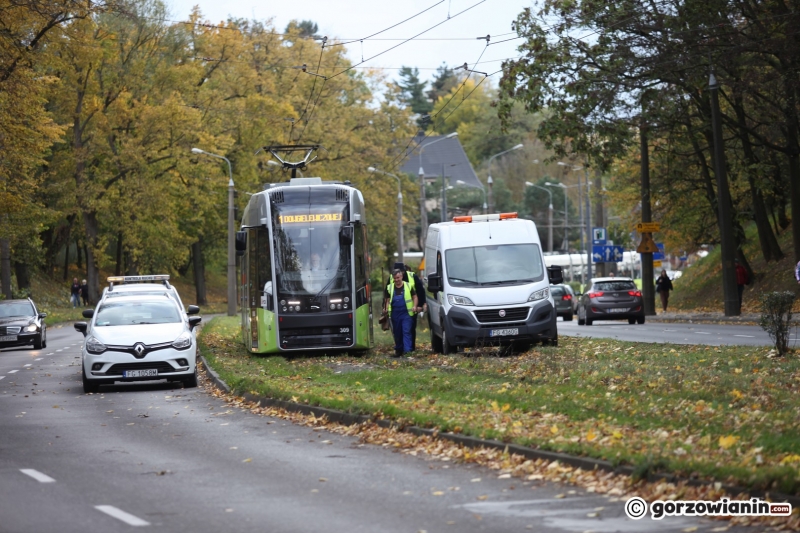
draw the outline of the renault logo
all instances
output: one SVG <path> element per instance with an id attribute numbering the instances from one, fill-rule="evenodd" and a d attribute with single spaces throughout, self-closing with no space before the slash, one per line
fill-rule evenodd
<path id="1" fill-rule="evenodd" d="M 134 351 L 137 358 L 141 358 L 146 349 L 144 345 L 141 343 L 136 343 L 133 348 Z"/>
<path id="2" fill-rule="evenodd" d="M 503 309 L 502 308 L 499 312 L 499 316 L 502 318 L 506 316 L 506 311 Z"/>

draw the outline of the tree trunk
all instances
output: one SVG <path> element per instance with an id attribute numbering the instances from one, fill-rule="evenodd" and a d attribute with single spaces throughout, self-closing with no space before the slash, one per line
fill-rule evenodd
<path id="1" fill-rule="evenodd" d="M 202 250 L 202 239 L 200 239 L 192 245 L 192 259 L 194 267 L 194 273 L 196 293 L 196 305 L 207 305 L 205 279 L 204 261 Z"/>
<path id="2" fill-rule="evenodd" d="M 122 262 L 123 258 L 122 247 L 123 237 L 122 232 L 118 232 L 116 247 L 116 255 L 115 276 L 120 276 L 122 271 Z"/>
<path id="3" fill-rule="evenodd" d="M 75 242 L 77 258 L 76 259 L 76 264 L 78 271 L 79 271 L 83 270 L 82 259 L 82 248 L 78 240 L 76 238 Z"/>
<path id="4" fill-rule="evenodd" d="M 788 73 L 783 74 L 786 97 L 785 111 L 786 117 L 786 134 L 790 192 L 790 206 L 792 214 L 791 222 L 792 230 L 792 242 L 794 250 L 794 263 L 800 262 L 800 144 L 798 144 L 798 131 L 800 124 L 797 113 L 797 94 L 794 86 Z"/>
<path id="5" fill-rule="evenodd" d="M 99 300 L 99 269 L 96 263 L 95 253 L 95 249 L 97 245 L 99 230 L 99 226 L 95 211 L 83 212 L 83 217 L 85 229 L 85 235 L 87 243 L 87 260 L 86 262 L 87 282 L 89 290 L 89 303 L 92 304 Z"/>
<path id="6" fill-rule="evenodd" d="M 739 123 L 738 131 L 745 159 L 748 164 L 746 173 L 751 193 L 751 200 L 761 248 L 764 259 L 768 262 L 773 260 L 777 261 L 782 259 L 784 255 L 770 225 L 764 199 L 752 170 L 759 162 L 752 147 L 746 128 L 746 117 L 741 97 L 735 99 L 734 109 Z"/>
<path id="7" fill-rule="evenodd" d="M 0 289 L 5 299 L 12 299 L 11 274 L 10 243 L 7 238 L 2 238 L 0 241 Z"/>
<path id="8" fill-rule="evenodd" d="M 17 280 L 18 288 L 20 292 L 24 291 L 26 288 L 30 293 L 30 271 L 28 263 L 24 262 L 20 262 L 14 261 L 13 265 Z"/>

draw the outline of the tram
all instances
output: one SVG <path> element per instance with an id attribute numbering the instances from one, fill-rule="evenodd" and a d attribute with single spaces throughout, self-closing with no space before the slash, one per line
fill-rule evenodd
<path id="1" fill-rule="evenodd" d="M 244 211 L 240 229 L 236 236 L 236 250 L 239 257 L 239 287 L 243 340 L 251 353 L 272 353 L 313 350 L 366 350 L 373 345 L 373 337 L 365 207 L 362 193 L 348 183 L 327 182 L 318 177 L 292 177 L 288 183 L 272 184 L 263 191 L 253 194 Z M 299 163 L 289 163 L 278 156 L 279 148 L 269 146 L 269 150 L 287 169 L 303 169 L 311 152 Z"/>

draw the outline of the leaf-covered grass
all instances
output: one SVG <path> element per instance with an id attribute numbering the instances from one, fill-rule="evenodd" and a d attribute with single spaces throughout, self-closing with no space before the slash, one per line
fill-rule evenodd
<path id="1" fill-rule="evenodd" d="M 502 357 L 474 354 L 437 355 L 426 349 L 400 361 L 388 357 L 391 346 L 378 347 L 360 358 L 346 354 L 285 357 L 250 355 L 241 346 L 238 320 L 226 318 L 213 320 L 201 334 L 201 348 L 215 370 L 236 390 L 358 413 L 389 417 L 418 425 L 598 458 L 637 467 L 641 471 L 663 471 L 795 494 L 800 492 L 800 414 L 797 396 L 800 385 L 800 361 L 795 357 L 768 359 L 768 348 L 660 345 L 562 337 L 559 348 L 539 347 L 518 356 Z"/>

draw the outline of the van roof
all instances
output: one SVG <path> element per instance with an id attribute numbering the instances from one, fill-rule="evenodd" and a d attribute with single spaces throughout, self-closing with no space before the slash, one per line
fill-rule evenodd
<path id="1" fill-rule="evenodd" d="M 509 219 L 507 220 L 483 221 L 478 223 L 444 222 L 431 225 L 431 229 L 437 229 L 442 236 L 442 242 L 448 247 L 462 247 L 491 244 L 496 245 L 526 243 L 535 243 L 541 245 L 537 229 L 533 221 L 525 219 Z"/>

